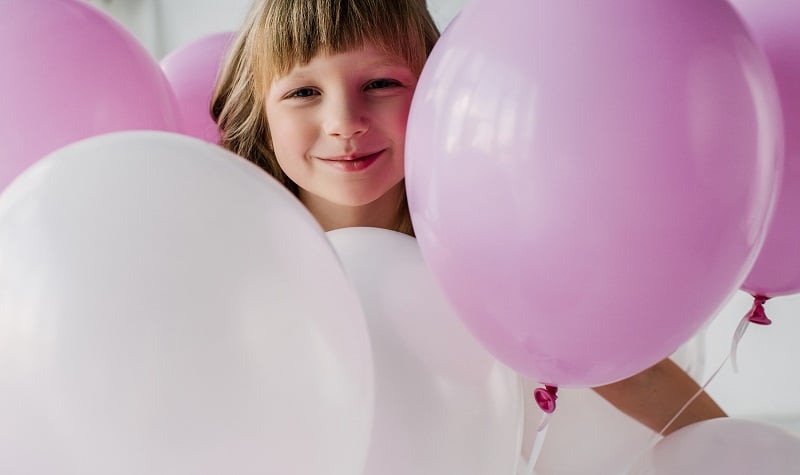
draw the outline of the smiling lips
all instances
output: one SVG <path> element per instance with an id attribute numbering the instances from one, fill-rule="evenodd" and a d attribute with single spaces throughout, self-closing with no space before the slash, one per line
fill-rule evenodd
<path id="1" fill-rule="evenodd" d="M 363 170 L 367 168 L 375 162 L 382 154 L 385 150 L 380 150 L 380 151 L 365 155 L 350 155 L 325 158 L 318 157 L 321 161 L 340 170 L 348 172 L 355 172 Z"/>

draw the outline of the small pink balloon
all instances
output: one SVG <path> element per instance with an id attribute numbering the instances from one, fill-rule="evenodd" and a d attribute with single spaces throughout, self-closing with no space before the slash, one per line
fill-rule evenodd
<path id="1" fill-rule="evenodd" d="M 5 0 L 0 3 L 0 64 L 4 65 L 0 78 L 0 102 L 3 112 L 0 122 L 0 190 L 30 165 L 49 153 L 78 140 L 114 131 L 141 129 L 179 131 L 176 101 L 172 91 L 158 64 L 135 38 L 111 18 L 83 1 L 67 0 Z"/>
<path id="2" fill-rule="evenodd" d="M 800 292 L 800 29 L 800 3 L 794 0 L 732 0 L 733 4 L 740 12 L 769 59 L 777 83 L 784 120 L 786 146 L 784 172 L 774 216 L 765 242 L 752 269 L 743 286 L 743 290 L 755 295 L 774 297 Z"/>
<path id="3" fill-rule="evenodd" d="M 176 95 L 183 122 L 185 134 L 216 144 L 220 141 L 219 131 L 209 112 L 211 99 L 220 68 L 234 36 L 234 32 L 224 32 L 203 37 L 187 44 L 166 56 L 160 63 Z"/>
<path id="4" fill-rule="evenodd" d="M 435 47 L 419 81 L 409 119 L 406 149 L 406 177 L 412 218 L 424 257 L 468 327 L 498 359 L 534 380 L 550 385 L 581 387 L 602 385 L 633 375 L 663 359 L 701 327 L 742 284 L 764 239 L 782 164 L 782 127 L 776 90 L 769 65 L 726 0 L 653 0 L 649 2 L 561 0 L 476 0 L 466 6 Z"/>

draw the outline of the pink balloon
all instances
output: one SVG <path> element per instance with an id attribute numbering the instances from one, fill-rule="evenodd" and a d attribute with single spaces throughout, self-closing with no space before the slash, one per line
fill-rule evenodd
<path id="1" fill-rule="evenodd" d="M 4 65 L 0 78 L 0 103 L 4 112 L 0 121 L 0 191 L 27 167 L 47 154 L 75 141 L 108 132 L 135 129 L 178 131 L 175 98 L 157 63 L 133 36 L 108 16 L 82 1 L 66 0 L 4 0 L 0 5 L 0 64 Z"/>
<path id="2" fill-rule="evenodd" d="M 744 283 L 743 289 L 755 295 L 773 297 L 800 292 L 800 30 L 800 3 L 794 0 L 734 0 L 733 4 L 740 11 L 770 62 L 777 84 L 783 113 L 786 145 L 784 169 L 780 192 L 774 215 L 766 240 L 753 268 Z"/>
<path id="3" fill-rule="evenodd" d="M 160 64 L 175 92 L 183 121 L 185 134 L 216 144 L 220 142 L 219 131 L 209 112 L 210 103 L 220 67 L 228 50 L 233 37 L 233 32 L 224 32 L 203 37 L 176 50 L 165 57 Z"/>
<path id="4" fill-rule="evenodd" d="M 605 384 L 633 375 L 663 359 L 694 333 L 742 283 L 763 240 L 782 164 L 781 122 L 775 87 L 766 59 L 752 41 L 739 18 L 725 0 L 584 1 L 476 0 L 465 8 L 437 45 L 420 79 L 409 119 L 406 172 L 412 218 L 424 257 L 468 327 L 497 358 L 532 379 L 551 385 L 583 387 Z"/>

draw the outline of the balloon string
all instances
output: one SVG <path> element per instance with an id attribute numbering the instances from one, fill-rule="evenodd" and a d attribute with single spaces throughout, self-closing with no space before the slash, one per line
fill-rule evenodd
<path id="1" fill-rule="evenodd" d="M 633 461 L 629 469 L 623 472 L 627 474 L 636 474 L 644 472 L 644 467 L 639 466 L 643 463 L 646 456 L 664 436 L 664 434 L 667 430 L 705 390 L 709 384 L 713 381 L 731 357 L 730 352 L 723 360 L 717 368 L 707 379 L 694 394 L 677 412 L 665 425 L 659 432 L 654 434 L 646 446 Z"/>
<path id="2" fill-rule="evenodd" d="M 660 431 L 659 433 L 654 434 L 647 446 L 634 461 L 625 473 L 632 474 L 641 473 L 644 467 L 639 467 L 647 453 L 651 451 L 663 436 L 667 429 L 680 417 L 696 398 L 700 396 L 723 368 L 730 359 L 733 371 L 738 372 L 737 356 L 738 346 L 746 331 L 750 323 L 765 325 L 771 324 L 771 320 L 766 315 L 764 308 L 764 303 L 770 298 L 760 295 L 755 295 L 753 305 L 749 312 L 742 317 L 734 333 L 730 351 L 717 368 L 697 391 L 681 408 Z"/>
<path id="3" fill-rule="evenodd" d="M 535 466 L 541 453 L 549 425 L 552 415 L 551 413 L 545 413 L 535 435 L 533 444 L 529 460 L 528 460 L 526 468 L 524 472 L 525 475 L 533 475 L 534 473 Z"/>
<path id="4" fill-rule="evenodd" d="M 556 404 L 558 387 L 546 384 L 544 388 L 537 388 L 533 393 L 534 400 L 542 411 L 544 415 L 536 431 L 530 456 L 523 475 L 533 475 L 535 466 L 541 452 L 544 442 L 551 417 L 556 408 Z"/>
<path id="5" fill-rule="evenodd" d="M 733 336 L 730 352 L 718 367 L 692 397 L 683 406 L 664 427 L 657 435 L 662 437 L 664 433 L 688 407 L 706 388 L 718 374 L 730 358 L 733 370 L 738 373 L 737 358 L 737 351 L 739 343 L 751 322 L 758 324 L 767 325 L 772 323 L 766 316 L 763 305 L 770 297 L 758 296 L 754 296 L 754 304 L 750 311 L 741 319 Z"/>
<path id="6" fill-rule="evenodd" d="M 737 361 L 738 346 L 740 341 L 744 335 L 750 323 L 749 316 L 745 315 L 741 320 L 735 332 L 733 337 L 729 354 L 732 368 L 735 373 L 738 373 L 738 359 Z"/>

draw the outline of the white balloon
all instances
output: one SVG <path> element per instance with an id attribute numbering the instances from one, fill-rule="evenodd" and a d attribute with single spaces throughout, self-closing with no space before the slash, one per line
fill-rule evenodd
<path id="1" fill-rule="evenodd" d="M 522 417 L 522 398 L 519 380 L 515 373 L 494 359 L 467 331 L 445 299 L 424 262 L 415 239 L 403 234 L 376 228 L 347 228 L 329 232 L 328 235 L 361 297 L 372 339 L 376 377 L 374 427 L 365 475 L 515 475 L 519 455 Z"/>
<path id="2" fill-rule="evenodd" d="M 776 426 L 760 422 L 731 418 L 718 418 L 699 422 L 685 427 L 667 436 L 657 444 L 634 473 L 641 473 L 652 475 L 707 474 L 711 475 L 792 474 L 800 472 L 800 437 Z"/>
<path id="3" fill-rule="evenodd" d="M 6 474 L 327 474 L 354 475 L 363 469 L 371 427 L 374 385 L 368 333 L 361 306 L 321 228 L 289 192 L 252 164 L 220 148 L 189 137 L 157 132 L 126 132 L 91 138 L 57 151 L 20 176 L 0 198 L 0 472 Z"/>

